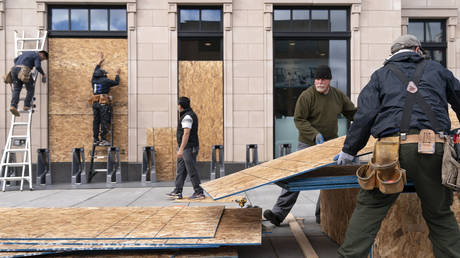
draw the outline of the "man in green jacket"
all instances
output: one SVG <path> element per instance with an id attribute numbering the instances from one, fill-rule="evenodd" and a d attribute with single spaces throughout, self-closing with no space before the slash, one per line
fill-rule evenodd
<path id="1" fill-rule="evenodd" d="M 338 116 L 342 113 L 348 120 L 353 120 L 353 116 L 356 111 L 356 108 L 349 98 L 344 93 L 338 89 L 329 86 L 332 77 L 330 68 L 326 65 L 321 65 L 316 68 L 314 79 L 314 87 L 310 87 L 303 91 L 299 97 L 296 103 L 294 115 L 294 121 L 299 133 L 299 141 L 297 150 L 301 150 L 316 144 L 320 144 L 328 140 L 333 139 L 338 137 Z M 279 197 L 272 210 L 265 210 L 264 217 L 278 227 L 288 214 L 294 205 L 300 192 L 291 192 L 283 189 Z M 316 213 L 316 219 L 319 224 L 319 200 L 318 198 Z"/>

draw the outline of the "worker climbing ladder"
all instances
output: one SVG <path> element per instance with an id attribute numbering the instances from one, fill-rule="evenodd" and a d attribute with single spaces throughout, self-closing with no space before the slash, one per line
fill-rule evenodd
<path id="1" fill-rule="evenodd" d="M 20 190 L 23 191 L 24 181 L 29 182 L 29 189 L 32 190 L 32 167 L 31 144 L 31 134 L 32 116 L 34 112 L 35 105 L 33 103 L 33 98 L 30 110 L 24 111 L 20 111 L 20 114 L 26 114 L 26 121 L 20 119 L 25 116 L 17 117 L 11 114 L 11 120 L 10 127 L 0 165 L 0 180 L 2 184 L 2 191 L 5 191 L 7 183 L 11 181 L 20 181 Z M 15 58 L 25 51 L 40 51 L 44 49 L 47 32 L 45 31 L 37 31 L 36 37 L 26 37 L 24 32 L 21 34 L 14 30 L 14 48 Z M 32 73 L 33 80 L 35 84 L 38 73 L 36 70 Z M 19 168 L 19 175 L 16 173 L 18 169 L 15 168 Z M 13 154 L 16 158 L 12 158 Z"/>

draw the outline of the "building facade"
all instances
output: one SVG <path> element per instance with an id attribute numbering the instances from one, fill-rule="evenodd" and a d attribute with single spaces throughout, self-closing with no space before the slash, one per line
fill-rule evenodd
<path id="1" fill-rule="evenodd" d="M 201 119 L 202 161 L 209 161 L 211 144 L 224 144 L 226 162 L 244 162 L 246 155 L 246 144 L 258 144 L 259 161 L 269 160 L 279 155 L 279 144 L 290 143 L 295 150 L 297 133 L 292 120 L 293 108 L 298 94 L 313 82 L 312 75 L 318 64 L 330 64 L 333 74 L 331 85 L 344 91 L 355 102 L 360 91 L 367 83 L 373 71 L 381 66 L 390 53 L 391 42 L 400 35 L 408 32 L 418 36 L 433 59 L 442 63 L 456 75 L 460 76 L 460 28 L 458 20 L 460 1 L 455 0 L 196 0 L 0 0 L 0 71 L 5 74 L 14 62 L 14 30 L 30 32 L 41 30 L 49 30 L 48 48 L 50 55 L 49 63 L 44 63 L 50 80 L 45 84 L 37 82 L 36 93 L 37 111 L 34 116 L 32 135 L 32 149 L 49 148 L 54 162 L 70 162 L 71 148 L 90 145 L 91 108 L 84 102 L 91 93 L 89 81 L 97 59 L 96 52 L 103 51 L 106 55 L 109 78 L 117 66 L 122 67 L 121 84 L 113 93 L 118 102 L 114 112 L 115 138 L 122 150 L 123 162 L 138 165 L 142 160 L 142 149 L 147 143 L 147 129 L 170 128 L 172 133 L 177 124 L 177 98 L 181 95 L 191 96 L 192 103 Z M 4 145 L 9 127 L 10 88 L 5 86 L 0 92 L 0 143 Z M 340 134 L 346 133 L 347 121 L 340 118 Z"/>

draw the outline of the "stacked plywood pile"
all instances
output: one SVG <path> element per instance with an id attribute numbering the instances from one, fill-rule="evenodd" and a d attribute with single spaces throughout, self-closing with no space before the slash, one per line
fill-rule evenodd
<path id="1" fill-rule="evenodd" d="M 223 206 L 207 207 L 194 207 L 176 206 L 174 207 L 160 207 L 134 208 L 130 207 L 110 208 L 6 208 L 0 209 L 4 219 L 0 223 L 0 252 L 46 252 L 79 251 L 130 250 L 160 250 L 190 248 L 216 248 L 225 246 L 246 245 L 261 245 L 261 209 L 227 209 Z"/>
<path id="2" fill-rule="evenodd" d="M 176 173 L 176 150 L 177 146 L 176 135 L 176 128 L 148 128 L 146 132 L 147 144 L 149 146 L 154 146 L 155 150 L 156 171 L 157 175 L 157 181 L 171 181 L 175 179 Z"/>

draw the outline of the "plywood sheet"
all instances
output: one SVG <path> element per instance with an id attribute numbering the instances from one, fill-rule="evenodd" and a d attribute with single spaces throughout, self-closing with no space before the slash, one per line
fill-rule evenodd
<path id="1" fill-rule="evenodd" d="M 182 199 L 176 199 L 172 202 L 181 203 L 217 203 L 215 202 L 222 203 L 232 203 L 238 201 L 236 200 L 240 200 L 245 197 L 243 196 L 232 196 L 225 198 L 223 198 L 218 200 L 214 200 L 212 199 L 207 196 L 203 199 L 190 199 L 189 197 L 185 197 Z"/>
<path id="2" fill-rule="evenodd" d="M 149 146 L 154 146 L 155 150 L 156 171 L 157 175 L 157 181 L 171 181 L 175 179 L 176 173 L 176 140 L 175 129 L 171 128 L 147 128 L 146 131 L 146 136 L 147 140 L 146 144 Z"/>
<path id="3" fill-rule="evenodd" d="M 324 166 L 336 164 L 332 160 L 335 155 L 341 151 L 345 137 L 341 137 L 326 142 L 322 144 L 313 146 L 303 150 L 295 152 L 268 162 L 263 163 L 258 165 L 224 177 L 201 184 L 204 190 L 214 199 L 219 199 L 240 193 L 267 184 L 279 181 L 293 176 L 298 175 L 312 171 Z M 361 150 L 359 154 L 370 153 L 373 149 L 375 139 L 371 138 L 365 147 Z"/>
<path id="4" fill-rule="evenodd" d="M 192 108 L 198 116 L 199 124 L 199 131 L 200 151 L 197 158 L 198 161 L 211 161 L 211 149 L 212 145 L 223 145 L 223 61 L 179 61 L 179 96 L 185 96 L 190 98 Z"/>
<path id="5" fill-rule="evenodd" d="M 0 209 L 4 217 L 0 224 L 0 239 L 110 239 L 140 239 L 144 238 L 151 239 L 184 238 L 212 238 L 219 223 L 224 207 L 189 207 L 180 206 L 176 207 L 122 208 L 34 208 Z"/>
<path id="6" fill-rule="evenodd" d="M 90 147 L 92 143 L 92 108 L 87 101 L 92 94 L 91 78 L 97 59 L 98 52 L 103 51 L 105 56 L 104 69 L 109 72 L 108 77 L 113 80 L 117 66 L 121 68 L 120 85 L 111 89 L 114 102 L 114 145 L 120 147 L 121 161 L 127 161 L 127 140 L 128 136 L 127 121 L 128 108 L 127 51 L 127 39 L 65 38 L 50 38 L 49 43 L 49 99 L 48 103 L 49 117 L 49 145 L 51 152 L 50 158 L 52 162 L 71 162 L 71 152 L 73 148 L 84 146 L 88 157 Z"/>

